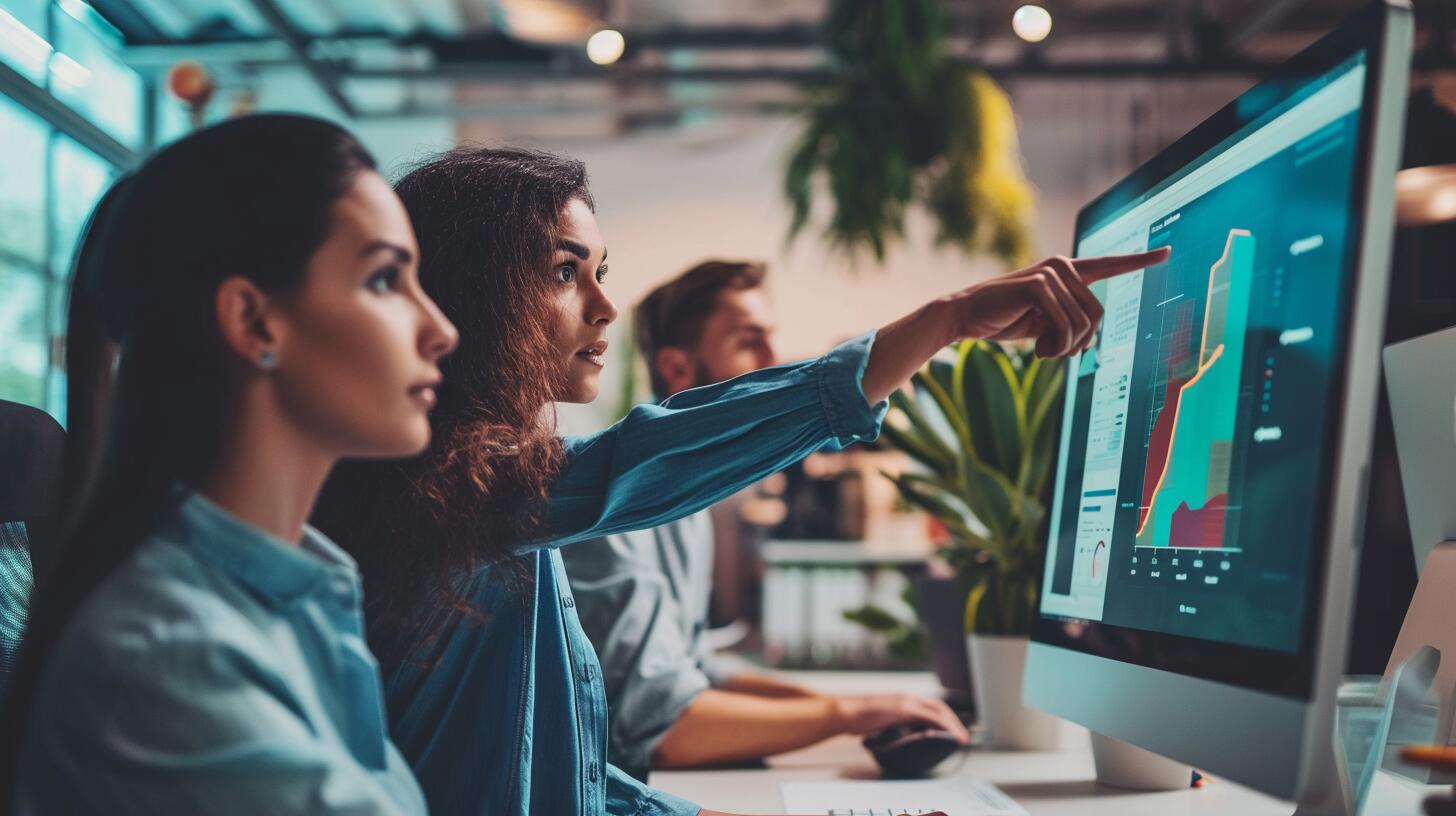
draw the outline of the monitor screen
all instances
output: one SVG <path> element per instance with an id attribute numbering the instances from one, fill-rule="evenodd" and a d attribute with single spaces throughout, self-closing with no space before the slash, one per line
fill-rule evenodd
<path id="1" fill-rule="evenodd" d="M 1295 83 L 1262 86 L 1236 103 L 1246 108 L 1243 126 L 1130 201 L 1095 203 L 1079 219 L 1075 254 L 1089 256 L 1172 246 L 1167 263 L 1092 285 L 1107 315 L 1094 346 L 1070 362 L 1040 604 L 1043 618 L 1138 630 L 1281 652 L 1300 651 L 1324 530 L 1324 489 L 1347 324 L 1347 302 L 1355 267 L 1357 155 L 1367 66 L 1363 51 L 1324 72 Z"/>

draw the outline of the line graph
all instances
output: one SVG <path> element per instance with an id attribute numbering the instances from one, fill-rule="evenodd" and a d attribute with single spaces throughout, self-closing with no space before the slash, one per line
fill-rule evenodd
<path id="1" fill-rule="evenodd" d="M 1136 546 L 1205 549 L 1222 548 L 1228 507 L 1229 477 L 1239 384 L 1250 298 L 1255 239 L 1248 229 L 1232 229 L 1228 232 L 1222 256 L 1211 266 L 1196 369 L 1185 379 L 1180 379 L 1173 368 L 1178 359 L 1170 355 L 1165 401 L 1149 437 L 1139 522 L 1136 537 Z"/>

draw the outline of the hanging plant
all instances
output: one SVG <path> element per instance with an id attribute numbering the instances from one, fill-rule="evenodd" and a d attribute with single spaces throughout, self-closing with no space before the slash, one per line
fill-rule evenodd
<path id="1" fill-rule="evenodd" d="M 784 187 L 793 211 L 790 240 L 809 225 L 816 179 L 823 174 L 834 208 L 823 233 L 830 244 L 850 254 L 867 249 L 881 262 L 892 240 L 903 236 L 905 213 L 913 205 L 923 206 L 937 222 L 937 241 L 973 253 L 987 252 L 1015 266 L 1029 261 L 1032 192 L 1022 170 L 1013 112 L 1007 95 L 986 75 L 947 58 L 943 49 L 943 14 L 940 0 L 833 0 L 824 28 L 837 77 L 829 87 L 812 93 L 806 107 L 804 131 L 788 162 Z"/>

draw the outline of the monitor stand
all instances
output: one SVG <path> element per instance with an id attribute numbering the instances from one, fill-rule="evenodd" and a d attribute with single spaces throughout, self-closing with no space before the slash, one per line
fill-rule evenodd
<path id="1" fill-rule="evenodd" d="M 1456 617 L 1456 558 L 1456 540 L 1440 542 L 1430 553 L 1423 569 L 1381 683 L 1379 693 L 1382 699 L 1389 694 L 1396 671 L 1425 646 L 1430 646 L 1440 655 L 1456 655 L 1456 627 L 1451 626 Z M 1439 712 L 1435 722 L 1435 733 L 1428 743 L 1438 745 L 1456 744 L 1453 734 L 1453 720 L 1456 716 L 1456 659 L 1439 661 L 1432 686 L 1439 698 Z M 1426 784 L 1456 784 L 1456 772 L 1401 766 L 1401 774 Z M 1396 728 L 1382 758 L 1398 753 L 1403 746 L 1402 736 Z"/>
<path id="2" fill-rule="evenodd" d="M 1337 755 L 1333 735 L 1324 755 L 1312 758 L 1315 762 L 1315 783 L 1310 786 L 1310 792 L 1296 804 L 1293 816 L 1355 816 L 1358 812 L 1356 799 L 1351 790 L 1350 778 L 1344 759 Z"/>
<path id="3" fill-rule="evenodd" d="M 1191 784 L 1193 768 L 1188 765 L 1114 738 L 1091 731 L 1091 746 L 1097 783 L 1127 790 L 1166 791 L 1185 789 Z"/>

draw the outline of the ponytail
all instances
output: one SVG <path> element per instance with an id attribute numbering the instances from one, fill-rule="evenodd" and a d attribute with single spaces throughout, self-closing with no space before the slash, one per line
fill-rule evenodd
<path id="1" fill-rule="evenodd" d="M 97 587 L 132 556 L 216 462 L 228 416 L 229 386 L 213 301 L 221 281 L 241 275 L 271 293 L 299 287 L 310 257 L 329 235 L 331 207 L 360 171 L 374 168 L 373 158 L 349 133 L 323 120 L 289 115 L 256 115 L 234 119 L 190 135 L 169 146 L 111 188 L 93 212 L 76 259 L 72 281 L 67 346 L 69 426 L 64 462 L 62 517 L 75 519 L 65 532 L 55 566 L 36 589 L 18 668 L 0 718 L 0 814 L 11 808 L 28 722 L 46 665 L 69 621 Z"/>

